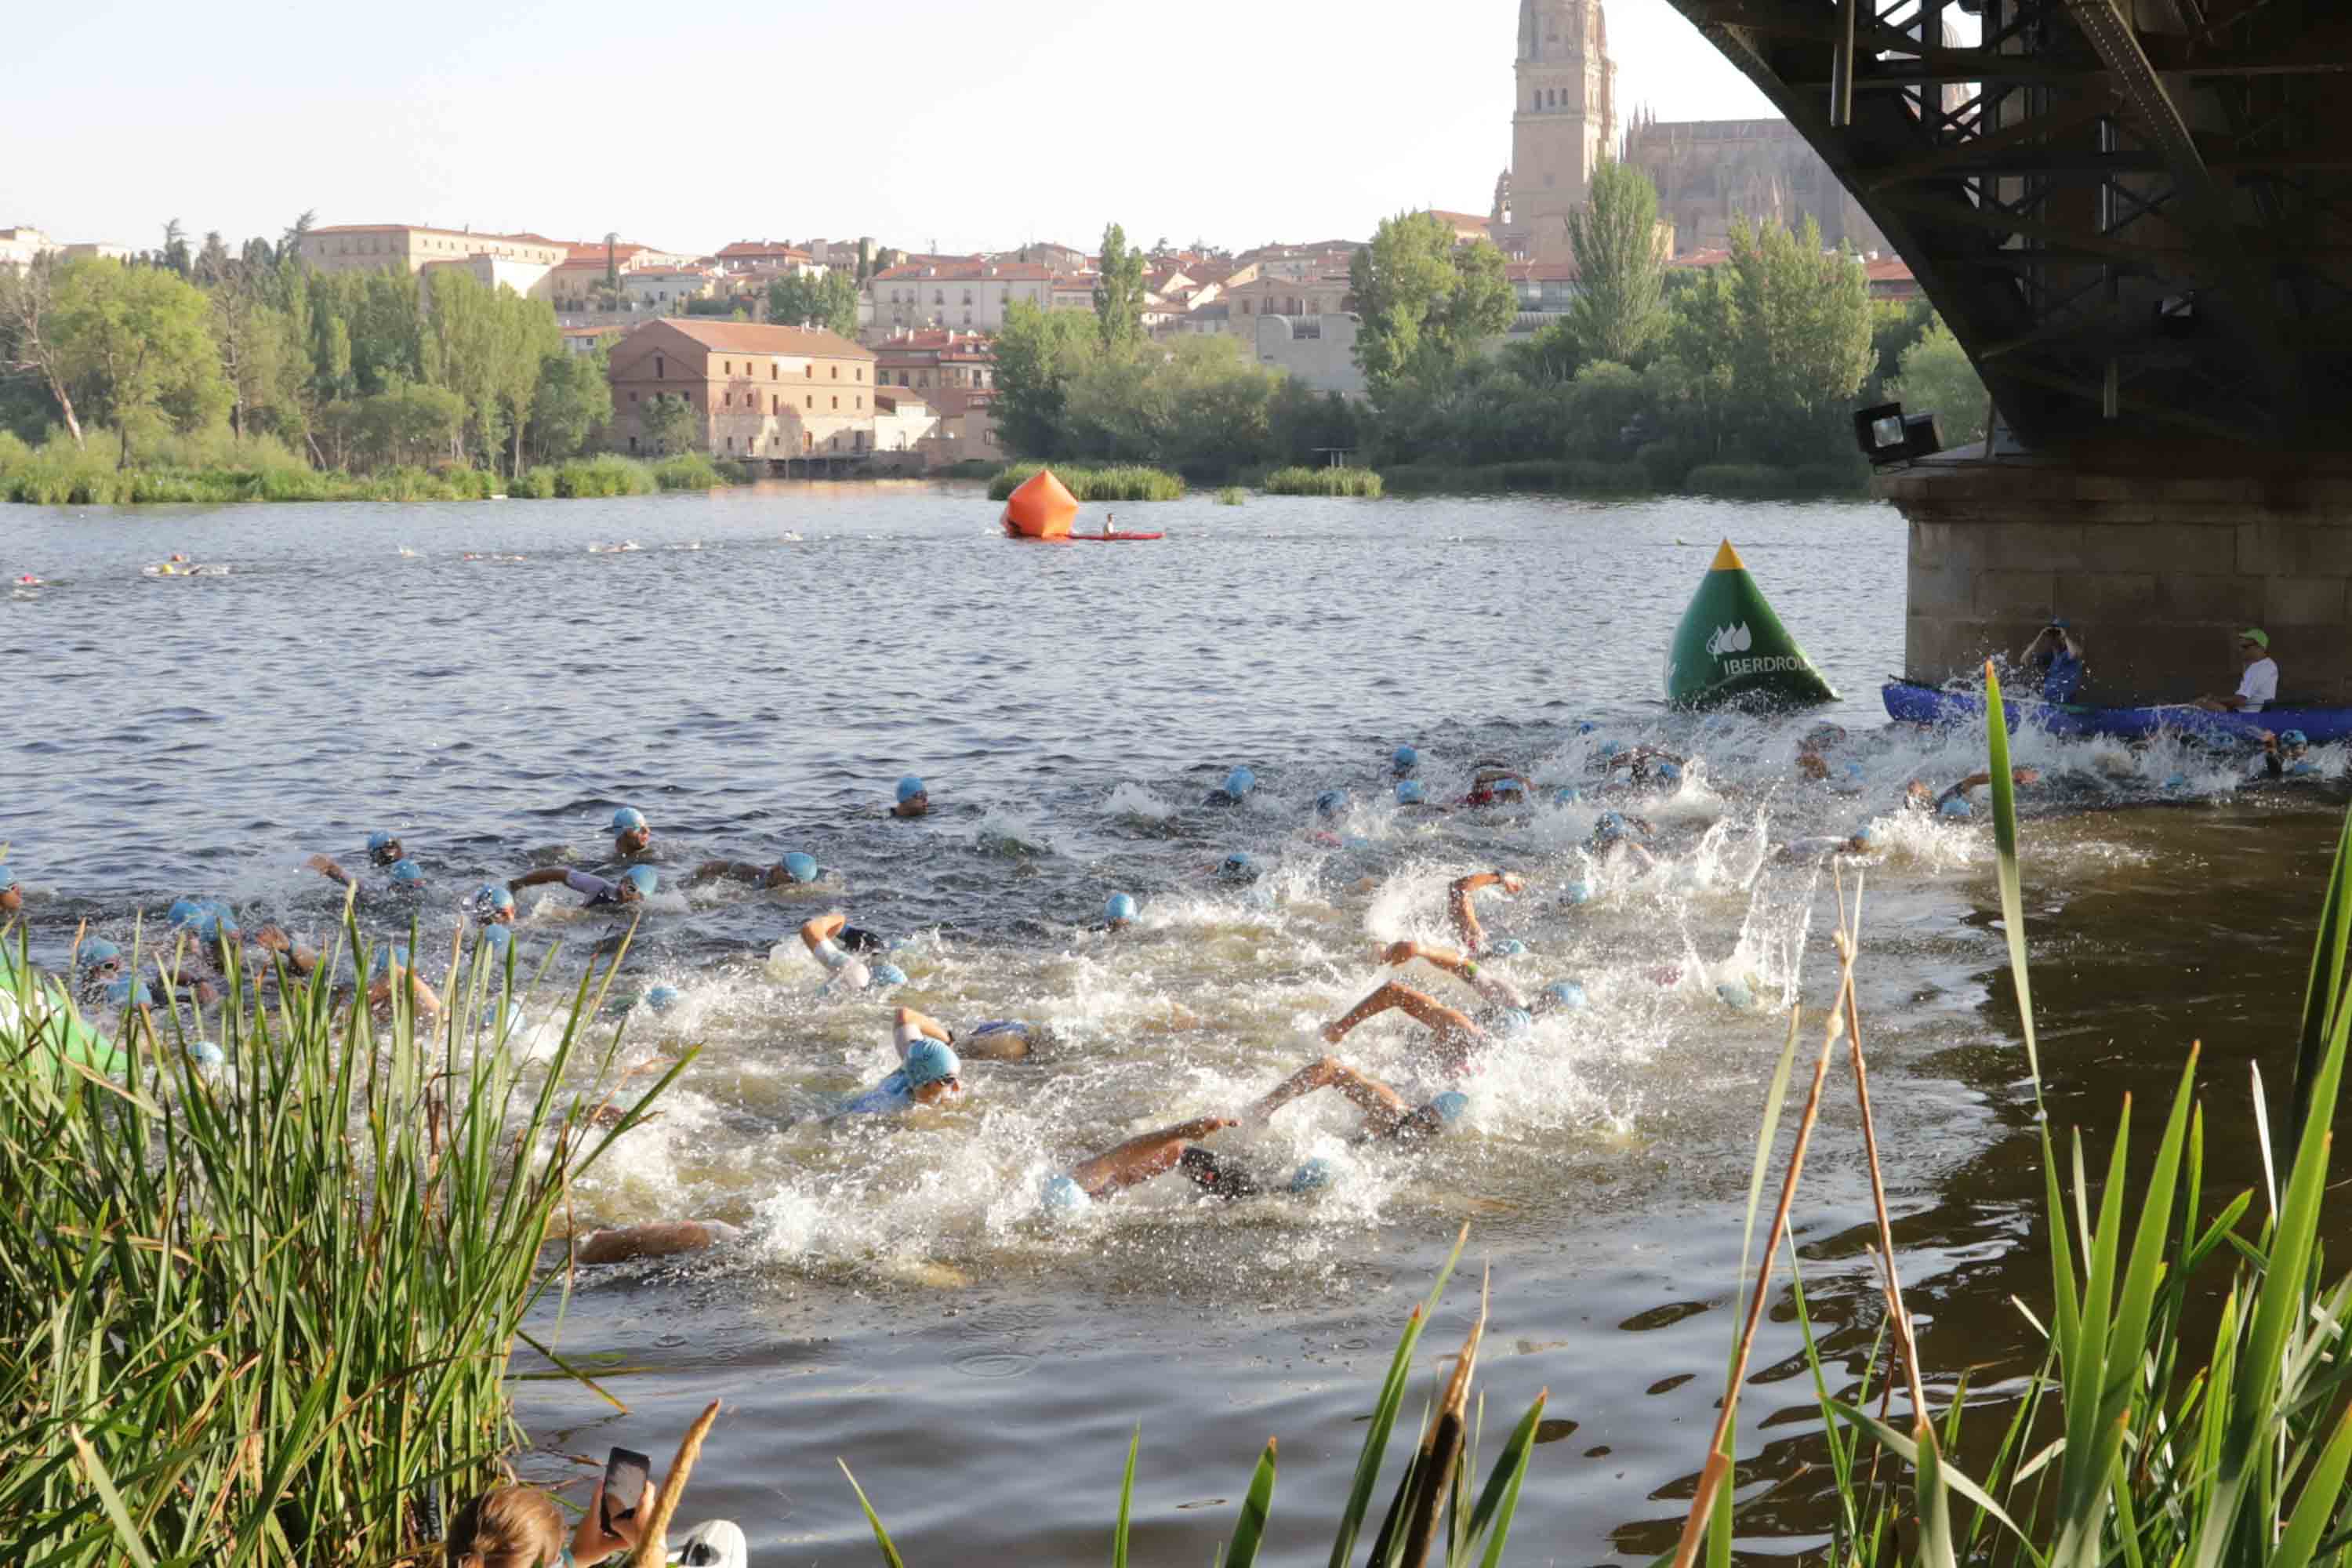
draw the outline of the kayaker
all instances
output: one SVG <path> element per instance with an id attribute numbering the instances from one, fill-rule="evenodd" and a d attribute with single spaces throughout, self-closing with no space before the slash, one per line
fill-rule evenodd
<path id="1" fill-rule="evenodd" d="M 2040 673 L 2042 700 L 2047 702 L 2059 704 L 2074 702 L 2084 677 L 2084 662 L 2081 646 L 2073 636 L 2068 620 L 2054 617 L 2027 647 L 2020 660 L 2021 667 Z"/>
<path id="2" fill-rule="evenodd" d="M 2237 649 L 2243 671 L 2238 691 L 2227 698 L 2200 697 L 2195 706 L 2209 711 L 2257 712 L 2276 702 L 2279 675 L 2277 665 L 2270 654 L 2268 634 L 2260 628 L 2248 628 L 2239 633 Z"/>

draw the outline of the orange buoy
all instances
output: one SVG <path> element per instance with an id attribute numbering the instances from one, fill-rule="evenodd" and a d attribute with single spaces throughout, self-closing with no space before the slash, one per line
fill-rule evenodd
<path id="1" fill-rule="evenodd" d="M 1007 536 L 1045 539 L 1068 537 L 1078 510 L 1078 502 L 1049 469 L 1042 469 L 1013 490 L 1009 497 L 1001 520 Z"/>

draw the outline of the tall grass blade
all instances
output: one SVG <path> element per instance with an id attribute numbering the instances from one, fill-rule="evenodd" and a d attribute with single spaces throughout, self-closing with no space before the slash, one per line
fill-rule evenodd
<path id="1" fill-rule="evenodd" d="M 1363 1441 L 1349 1494 L 1335 1532 L 1328 1568 L 1347 1568 L 1370 1503 L 1410 1375 L 1412 1356 L 1422 1332 L 1438 1305 L 1467 1241 L 1468 1226 L 1465 1224 L 1427 1299 L 1412 1312 L 1393 1356 Z"/>
<path id="2" fill-rule="evenodd" d="M 1253 1568 L 1269 1515 L 1276 1476 L 1276 1441 L 1270 1438 L 1255 1469 L 1224 1561 L 1228 1568 Z"/>
<path id="3" fill-rule="evenodd" d="M 1119 1499 L 1118 1520 L 1114 1538 L 1112 1561 L 1113 1568 L 1128 1568 L 1131 1507 L 1139 1443 L 1139 1423 L 1131 1436 Z"/>
<path id="4" fill-rule="evenodd" d="M 2348 809 L 2342 824 L 2315 944 L 2298 1036 L 2297 1058 L 2287 1143 L 2298 1147 L 2310 1113 L 2312 1090 L 2334 1030 L 2346 1009 L 2345 993 L 2347 948 L 2352 948 L 2352 809 Z"/>
<path id="5" fill-rule="evenodd" d="M 2000 679 L 1991 660 L 1984 666 L 1988 722 L 1990 782 L 1998 865 L 1997 877 L 2012 976 L 2037 1110 L 2047 1119 L 2032 999 L 2022 908 L 2014 785 Z"/>
<path id="6" fill-rule="evenodd" d="M 851 1485 L 874 1537 L 882 1558 L 887 1568 L 905 1568 L 904 1562 L 868 1500 L 844 1460 L 836 1460 Z"/>
<path id="7" fill-rule="evenodd" d="M 79 1428 L 69 1428 L 68 1435 L 76 1451 L 83 1472 L 111 1524 L 121 1551 L 141 1568 L 154 1568 L 153 1561 L 145 1547 L 104 1464 Z"/>

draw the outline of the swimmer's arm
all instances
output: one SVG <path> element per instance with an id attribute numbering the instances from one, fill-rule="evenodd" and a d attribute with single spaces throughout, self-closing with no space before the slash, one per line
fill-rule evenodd
<path id="1" fill-rule="evenodd" d="M 1133 1138 L 1073 1166 L 1068 1173 L 1076 1184 L 1092 1196 L 1105 1197 L 1173 1168 L 1190 1143 L 1224 1127 L 1237 1125 L 1234 1119 L 1211 1114 Z"/>
<path id="2" fill-rule="evenodd" d="M 1399 965 L 1418 958 L 1443 971 L 1467 979 L 1467 973 L 1472 967 L 1472 962 L 1449 949 L 1438 946 L 1423 944 L 1408 939 L 1392 943 L 1383 953 L 1383 962 L 1391 965 Z"/>
<path id="3" fill-rule="evenodd" d="M 256 932 L 253 939 L 256 945 L 282 956 L 289 967 L 298 975 L 308 975 L 315 970 L 320 956 L 314 951 L 299 947 L 278 927 L 268 924 Z"/>
<path id="4" fill-rule="evenodd" d="M 697 883 L 721 879 L 731 879 L 757 885 L 768 879 L 770 868 L 747 863 L 729 860 L 715 860 L 701 864 L 690 874 L 689 881 Z"/>
<path id="5" fill-rule="evenodd" d="M 597 1231 L 573 1246 L 573 1261 L 583 1266 L 671 1256 L 702 1250 L 715 1245 L 726 1234 L 712 1225 L 690 1219 L 651 1222 Z"/>
<path id="6" fill-rule="evenodd" d="M 1325 1026 L 1322 1032 L 1327 1042 L 1336 1045 L 1362 1022 L 1391 1009 L 1400 1010 L 1441 1036 L 1458 1034 L 1474 1039 L 1481 1033 L 1467 1016 L 1438 1003 L 1425 994 L 1396 981 L 1389 981 L 1374 990 L 1340 1018 Z"/>
<path id="7" fill-rule="evenodd" d="M 1797 759 L 1797 767 L 1802 776 L 1814 780 L 1826 780 L 1831 776 L 1826 761 L 1816 752 L 1805 752 L 1800 753 Z"/>
<path id="8" fill-rule="evenodd" d="M 814 918 L 803 923 L 800 929 L 799 934 L 805 946 L 814 953 L 824 942 L 836 936 L 846 924 L 846 916 L 839 912 Z"/>
<path id="9" fill-rule="evenodd" d="M 341 865 L 324 855 L 313 855 L 305 863 L 305 868 L 318 873 L 339 885 L 348 888 L 353 887 L 353 880 Z"/>
<path id="10" fill-rule="evenodd" d="M 509 880 L 508 884 L 509 891 L 519 892 L 530 887 L 564 883 L 570 874 L 570 868 L 562 867 L 548 867 L 532 870 Z"/>
<path id="11" fill-rule="evenodd" d="M 902 1007 L 898 1010 L 896 1022 L 898 1028 L 914 1027 L 929 1037 L 951 1047 L 954 1043 L 953 1033 L 937 1020 L 910 1008 Z"/>
<path id="12" fill-rule="evenodd" d="M 1364 1112 L 1375 1133 L 1386 1134 L 1412 1110 L 1387 1084 L 1353 1069 L 1328 1055 L 1305 1067 L 1253 1104 L 1243 1113 L 1245 1121 L 1262 1123 L 1286 1104 L 1325 1087 L 1336 1088 Z"/>
<path id="13" fill-rule="evenodd" d="M 418 1016 L 437 1018 L 440 1012 L 439 999 L 431 987 L 414 973 L 394 965 L 370 986 L 369 996 L 372 1005 L 387 1005 L 393 998 L 393 987 L 395 978 L 406 982 L 413 1009 Z"/>

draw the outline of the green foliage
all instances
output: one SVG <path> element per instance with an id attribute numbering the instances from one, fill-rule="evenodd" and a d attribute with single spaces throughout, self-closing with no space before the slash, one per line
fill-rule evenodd
<path id="1" fill-rule="evenodd" d="M 1887 384 L 1886 395 L 1906 405 L 1907 413 L 1936 413 L 1942 439 L 1948 450 L 1984 440 L 1989 395 L 1968 356 L 1948 327 L 1937 318 L 1918 340 L 1902 353 L 1898 376 Z"/>
<path id="2" fill-rule="evenodd" d="M 1664 268 L 1663 243 L 1657 226 L 1657 190 L 1640 169 L 1606 160 L 1593 172 L 1586 205 L 1568 217 L 1568 229 L 1580 276 L 1580 288 L 1565 324 L 1586 358 L 1637 364 L 1664 327 L 1661 301 Z"/>
<path id="3" fill-rule="evenodd" d="M 467 412 L 464 399 L 455 391 L 421 384 L 394 383 L 389 390 L 372 395 L 334 401 L 318 410 L 314 435 L 337 468 L 368 469 L 462 461 L 462 440 Z"/>
<path id="4" fill-rule="evenodd" d="M 693 406 L 682 395 L 655 394 L 640 405 L 639 425 L 649 448 L 656 453 L 684 453 L 698 446 L 696 437 L 702 425 Z"/>
<path id="5" fill-rule="evenodd" d="M 201 426 L 227 409 L 234 397 L 221 373 L 219 354 L 207 327 L 209 310 L 204 294 L 173 270 L 97 258 L 68 262 L 57 273 L 51 328 L 63 351 L 62 374 L 85 415 L 111 422 L 121 431 L 149 430 L 159 418 L 179 430 Z M 127 438 L 121 447 L 122 467 L 131 465 L 133 446 Z"/>
<path id="6" fill-rule="evenodd" d="M 1457 244 L 1451 228 L 1432 213 L 1405 213 L 1381 222 L 1370 244 L 1357 251 L 1350 265 L 1350 287 L 1361 321 L 1355 356 L 1377 398 L 1402 381 L 1433 382 L 1456 374 L 1487 340 L 1506 331 L 1517 310 L 1500 252 L 1486 240 Z"/>
<path id="7" fill-rule="evenodd" d="M 772 323 L 820 328 L 848 338 L 856 335 L 859 294 L 857 279 L 837 268 L 818 276 L 800 273 L 775 279 L 768 289 L 766 319 Z"/>
<path id="8" fill-rule="evenodd" d="M 1107 226 L 1101 239 L 1098 279 L 1093 294 L 1097 334 L 1104 349 L 1115 354 L 1132 348 L 1142 341 L 1141 316 L 1144 302 L 1143 254 L 1128 247 L 1122 227 L 1116 223 Z"/>
<path id="9" fill-rule="evenodd" d="M 1381 474 L 1369 468 L 1328 466 L 1320 468 L 1293 467 L 1279 468 L 1267 475 L 1261 488 L 1268 494 L 1304 496 L 1379 498 L 1383 492 Z"/>
<path id="10" fill-rule="evenodd" d="M 1857 459 L 1844 464 L 1812 464 L 1791 467 L 1746 463 L 1701 464 L 1688 468 L 1680 486 L 1689 493 L 1750 499 L 1766 499 L 1829 494 L 1862 495 L 1867 492 L 1868 466 Z"/>
<path id="11" fill-rule="evenodd" d="M 613 402 L 608 374 L 609 347 L 601 345 L 594 353 L 583 355 L 560 352 L 545 360 L 531 402 L 529 418 L 530 449 L 543 461 L 561 458 L 585 450 L 595 435 L 612 422 Z"/>
<path id="12" fill-rule="evenodd" d="M 1244 488 L 1235 485 L 1222 487 L 1216 491 L 1214 499 L 1219 505 L 1235 507 L 1244 505 L 1248 492 Z"/>
<path id="13" fill-rule="evenodd" d="M 999 395 L 992 409 L 1000 436 L 1012 452 L 1042 461 L 1074 455 L 1065 426 L 1071 381 L 1096 363 L 1101 348 L 1097 323 L 1073 312 L 1046 310 L 1028 300 L 1010 301 L 996 341 L 994 379 Z"/>
<path id="14" fill-rule="evenodd" d="M 1143 501 L 1181 500 L 1186 492 L 1184 481 L 1176 475 L 1148 467 L 1133 466 L 1097 468 L 1055 463 L 1050 466 L 1056 479 L 1080 501 Z M 991 500 L 1004 500 L 1022 484 L 1049 464 L 1024 462 L 1008 465 L 991 481 L 988 493 Z"/>
<path id="15" fill-rule="evenodd" d="M 136 1012 L 115 1045 L 125 1064 L 109 1078 L 57 1055 L 72 1013 L 15 952 L 0 968 L 0 1146 L 9 1225 L 0 1228 L 0 1329 L 16 1352 L 0 1361 L 0 1560 L 67 1568 L 125 1562 L 352 1568 L 411 1560 L 433 1537 L 428 1505 L 485 1486 L 517 1436 L 502 1380 L 527 1313 L 566 1276 L 538 1268 L 539 1251 L 573 1184 L 685 1067 L 683 1060 L 604 1132 L 591 1121 L 621 1043 L 590 1044 L 587 1026 L 611 972 L 583 977 L 553 1055 L 526 1069 L 479 1021 L 512 982 L 506 969 L 483 962 L 452 978 L 440 1026 L 414 1018 L 404 995 L 383 1023 L 335 990 L 370 964 L 354 929 L 348 952 L 312 981 L 277 973 L 268 994 L 228 955 L 230 977 L 215 1035 L 234 1083 L 195 1066 L 173 1024 L 152 1029 Z"/>
<path id="16" fill-rule="evenodd" d="M 675 456 L 652 465 L 651 471 L 656 486 L 663 490 L 709 489 L 748 481 L 749 471 L 738 464 L 716 460 L 702 453 L 688 453 Z"/>

